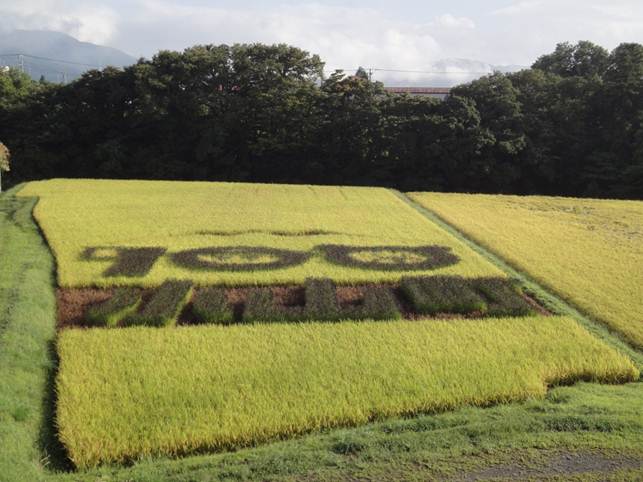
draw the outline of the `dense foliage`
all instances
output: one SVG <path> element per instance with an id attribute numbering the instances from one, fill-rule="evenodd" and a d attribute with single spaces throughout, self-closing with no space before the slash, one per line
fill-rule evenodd
<path id="1" fill-rule="evenodd" d="M 61 177 L 232 180 L 386 185 L 408 190 L 430 190 L 532 193 L 609 197 L 643 198 L 643 44 L 622 44 L 610 53 L 588 41 L 575 44 L 560 44 L 553 53 L 538 59 L 532 68 L 511 74 L 493 74 L 454 89 L 447 101 L 387 94 L 382 85 L 360 75 L 348 76 L 338 72 L 324 79 L 320 58 L 286 45 L 195 46 L 181 53 L 164 51 L 123 70 L 108 68 L 89 72 L 69 85 L 36 84 L 14 71 L 0 74 L 0 136 L 15 155 L 11 183 L 38 178 Z"/>

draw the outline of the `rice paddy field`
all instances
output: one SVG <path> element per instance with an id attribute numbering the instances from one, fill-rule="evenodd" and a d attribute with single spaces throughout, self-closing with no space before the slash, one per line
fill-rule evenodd
<path id="1" fill-rule="evenodd" d="M 20 196 L 37 196 L 39 201 L 34 213 L 56 258 L 59 285 L 65 287 L 130 285 L 155 286 L 170 278 L 185 279 L 201 284 L 251 285 L 256 284 L 300 283 L 309 277 L 328 277 L 338 282 L 387 281 L 399 279 L 407 270 L 396 268 L 400 260 L 418 264 L 412 269 L 415 274 L 456 274 L 470 277 L 504 275 L 501 271 L 449 234 L 432 224 L 386 189 L 340 187 L 182 182 L 76 180 L 53 180 L 30 183 L 20 191 Z M 423 256 L 403 249 L 381 253 L 383 247 L 411 248 L 421 246 L 446 247 L 446 255 L 455 255 L 457 262 L 422 266 Z M 353 262 L 346 263 L 334 256 L 338 247 L 365 247 L 350 254 Z M 369 265 L 375 258 L 391 265 L 382 269 Z M 120 246 L 124 268 L 119 270 L 117 251 Z"/>
<path id="2" fill-rule="evenodd" d="M 596 200 L 530 196 L 526 197 L 514 196 L 425 193 L 412 193 L 410 197 L 437 214 L 467 235 L 501 256 L 518 268 L 526 271 L 538 280 L 593 317 L 603 321 L 637 347 L 643 347 L 643 201 Z"/>
<path id="3" fill-rule="evenodd" d="M 151 455 L 189 453 L 201 449 L 222 450 L 319 429 L 358 424 L 395 415 L 442 411 L 467 404 L 480 406 L 544 396 L 548 385 L 583 380 L 607 383 L 634 381 L 639 374 L 632 362 L 587 333 L 574 320 L 554 317 L 521 319 L 463 320 L 414 322 L 264 325 L 227 327 L 198 327 L 169 330 L 146 328 L 115 330 L 64 330 L 58 344 L 61 363 L 57 385 L 59 434 L 76 466 L 81 468 L 103 462 L 129 460 Z"/>
<path id="4" fill-rule="evenodd" d="M 643 438 L 641 366 L 642 203 L 522 197 L 403 193 L 377 188 L 188 182 L 60 180 L 31 182 L 0 197 L 0 480 L 104 481 L 219 480 L 373 480 L 478 478 L 494 464 L 526 464 L 511 480 L 524 480 L 534 465 L 581 454 L 580 480 L 634 480 L 642 474 Z M 577 315 L 565 302 L 548 303 L 548 289 L 559 294 L 582 311 Z M 536 279 L 523 281 L 490 251 Z M 601 328 L 603 321 L 631 344 Z"/>

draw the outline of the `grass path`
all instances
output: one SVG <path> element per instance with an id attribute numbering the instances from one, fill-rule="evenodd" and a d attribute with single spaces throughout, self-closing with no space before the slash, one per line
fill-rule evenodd
<path id="1" fill-rule="evenodd" d="M 43 468 L 48 462 L 48 456 L 57 450 L 53 438 L 53 427 L 50 418 L 52 412 L 50 396 L 54 370 L 53 341 L 55 334 L 55 304 L 53 284 L 53 260 L 34 223 L 31 214 L 35 199 L 14 197 L 17 188 L 0 195 L 0 477 L 1 481 L 38 480 L 42 478 Z"/>

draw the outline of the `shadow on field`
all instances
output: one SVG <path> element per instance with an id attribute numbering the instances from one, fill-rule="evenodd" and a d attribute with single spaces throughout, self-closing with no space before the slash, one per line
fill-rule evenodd
<path id="1" fill-rule="evenodd" d="M 55 471 L 72 471 L 74 468 L 69 458 L 66 450 L 60 441 L 57 435 L 56 424 L 56 410 L 57 396 L 55 388 L 56 377 L 58 370 L 59 360 L 56 349 L 56 344 L 55 340 L 51 340 L 48 344 L 47 348 L 48 356 L 51 362 L 47 368 L 45 391 L 45 396 L 43 400 L 43 414 L 39 436 L 39 447 L 42 454 L 42 463 L 47 469 Z"/>

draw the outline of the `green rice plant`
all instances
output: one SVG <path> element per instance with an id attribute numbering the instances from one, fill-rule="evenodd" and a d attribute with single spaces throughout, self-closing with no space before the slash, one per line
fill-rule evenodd
<path id="1" fill-rule="evenodd" d="M 117 325 L 122 319 L 136 311 L 140 304 L 142 299 L 140 291 L 134 288 L 117 288 L 111 298 L 88 309 L 85 315 L 85 321 L 88 326 L 105 326 L 112 327 Z"/>
<path id="2" fill-rule="evenodd" d="M 328 279 L 306 279 L 305 286 L 305 305 L 303 314 L 305 319 L 309 320 L 324 321 L 339 321 L 343 317 L 337 300 L 336 287 L 332 280 Z"/>
<path id="3" fill-rule="evenodd" d="M 397 302 L 390 288 L 383 286 L 368 286 L 365 290 L 362 304 L 356 307 L 342 310 L 342 317 L 353 320 L 397 320 L 402 318 Z"/>
<path id="4" fill-rule="evenodd" d="M 163 283 L 160 287 L 156 289 L 147 303 L 145 303 L 139 312 L 130 314 L 123 319 L 122 324 L 126 326 L 142 325 L 159 327 L 164 326 L 171 326 L 175 325 L 182 310 L 191 297 L 192 291 L 192 285 L 189 281 L 170 280 Z"/>
<path id="5" fill-rule="evenodd" d="M 571 318 L 552 317 L 374 322 L 249 324 L 188 326 L 178 330 L 160 330 L 144 327 L 115 330 L 62 330 L 57 345 L 60 361 L 56 384 L 58 434 L 74 464 L 80 468 L 159 455 L 175 456 L 198 451 L 229 449 L 332 427 L 361 424 L 378 418 L 446 410 L 465 405 L 481 406 L 544 397 L 548 386 L 582 380 L 612 383 L 636 380 L 640 374 L 629 359 L 593 336 Z"/>
<path id="6" fill-rule="evenodd" d="M 469 281 L 474 288 L 485 297 L 488 302 L 488 307 L 487 314 L 491 316 L 527 316 L 534 313 L 535 311 L 522 295 L 519 287 L 510 280 L 499 278 L 477 278 Z"/>
<path id="7" fill-rule="evenodd" d="M 353 284 L 367 282 L 397 282 L 411 268 L 417 275 L 444 274 L 467 276 L 504 276 L 502 272 L 455 237 L 427 219 L 389 190 L 380 188 L 234 183 L 56 179 L 28 183 L 19 194 L 40 197 L 34 214 L 56 258 L 58 282 L 61 287 L 112 286 L 156 287 L 168 279 L 188 279 L 197 285 L 250 286 L 301 284 L 309 277 L 329 278 L 339 284 Z M 324 245 L 340 246 L 342 253 L 350 251 L 351 264 L 339 264 L 328 258 Z M 159 248 L 168 250 L 158 257 Z"/>
<path id="8" fill-rule="evenodd" d="M 539 196 L 517 196 L 428 193 L 411 193 L 410 197 L 439 216 L 469 237 L 504 259 L 518 270 L 527 272 L 537 281 L 592 317 L 605 323 L 636 347 L 643 348 L 643 223 L 643 201 L 581 199 Z"/>
<path id="9" fill-rule="evenodd" d="M 211 323 L 229 324 L 234 322 L 234 313 L 226 298 L 225 289 L 216 287 L 206 287 L 198 290 L 194 297 L 192 305 L 193 312 L 202 322 Z"/>
<path id="10" fill-rule="evenodd" d="M 243 321 L 248 323 L 259 322 L 278 322 L 297 321 L 302 319 L 302 310 L 297 307 L 287 307 L 281 306 L 276 303 L 271 288 L 252 288 L 247 297 L 243 314 Z"/>
<path id="11" fill-rule="evenodd" d="M 483 312 L 487 311 L 487 305 L 480 295 L 473 290 L 469 281 L 461 277 L 443 276 L 433 276 L 429 277 L 406 277 L 401 280 L 401 289 L 404 294 L 413 305 L 416 311 L 422 314 L 451 313 L 462 313 Z"/>

